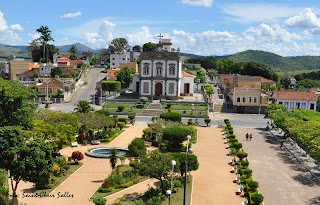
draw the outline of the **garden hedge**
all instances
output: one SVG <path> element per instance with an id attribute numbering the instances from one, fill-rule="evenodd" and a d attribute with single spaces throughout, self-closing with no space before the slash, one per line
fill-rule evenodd
<path id="1" fill-rule="evenodd" d="M 160 116 L 160 118 L 167 120 L 169 120 L 179 122 L 181 121 L 182 115 L 178 113 L 172 112 L 165 112 L 167 113 L 162 113 Z"/>

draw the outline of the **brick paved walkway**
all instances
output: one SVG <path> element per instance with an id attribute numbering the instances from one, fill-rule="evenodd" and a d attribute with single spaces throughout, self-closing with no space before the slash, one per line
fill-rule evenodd
<path id="1" fill-rule="evenodd" d="M 285 148 L 281 148 L 278 142 L 269 132 L 262 129 L 255 129 L 235 128 L 235 133 L 239 142 L 243 143 L 243 148 L 245 152 L 248 152 L 249 167 L 253 170 L 253 178 L 260 184 L 259 191 L 265 198 L 264 203 L 267 205 L 311 205 L 320 204 L 320 184 L 315 179 Z M 252 133 L 253 137 L 252 141 L 246 141 L 245 136 L 247 132 Z"/>

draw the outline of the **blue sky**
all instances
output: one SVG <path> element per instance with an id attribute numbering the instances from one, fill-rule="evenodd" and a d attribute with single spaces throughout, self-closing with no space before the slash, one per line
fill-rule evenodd
<path id="1" fill-rule="evenodd" d="M 220 55 L 231 54 L 251 49 L 269 51 L 285 56 L 308 55 L 320 55 L 320 3 L 316 0 L 272 0 L 266 1 L 254 0 L 163 0 L 159 1 L 151 0 L 126 0 L 118 1 L 94 0 L 90 1 L 78 0 L 63 0 L 47 1 L 45 6 L 41 0 L 12 0 L 1 2 L 0 13 L 0 44 L 27 45 L 30 40 L 40 37 L 35 30 L 42 25 L 48 26 L 52 31 L 52 35 L 55 40 L 54 45 L 63 45 L 79 42 L 94 48 L 106 48 L 113 38 L 122 37 L 126 38 L 131 46 L 142 45 L 147 42 L 158 42 L 157 34 L 161 33 L 172 40 L 174 48 L 178 47 L 184 52 L 202 55 Z"/>

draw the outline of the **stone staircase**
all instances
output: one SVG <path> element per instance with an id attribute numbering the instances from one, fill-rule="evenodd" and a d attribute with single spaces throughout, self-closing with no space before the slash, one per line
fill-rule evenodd
<path id="1" fill-rule="evenodd" d="M 159 103 L 150 103 L 148 108 L 143 110 L 142 112 L 137 114 L 136 116 L 155 116 L 157 117 L 164 112 L 161 107 L 161 104 Z"/>
<path id="2" fill-rule="evenodd" d="M 224 105 L 222 104 L 214 104 L 214 108 L 213 112 L 224 112 Z"/>

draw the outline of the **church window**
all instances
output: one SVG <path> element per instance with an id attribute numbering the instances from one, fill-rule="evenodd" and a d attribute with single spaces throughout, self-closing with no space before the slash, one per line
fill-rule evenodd
<path id="1" fill-rule="evenodd" d="M 148 75 L 149 73 L 150 68 L 148 63 L 145 63 L 143 67 L 143 73 L 144 75 Z"/>
<path id="2" fill-rule="evenodd" d="M 156 71 L 157 75 L 161 75 L 162 73 L 162 65 L 164 64 L 161 63 L 157 63 L 156 66 Z"/>
<path id="3" fill-rule="evenodd" d="M 175 75 L 175 64 L 170 64 L 169 67 L 169 75 Z"/>

